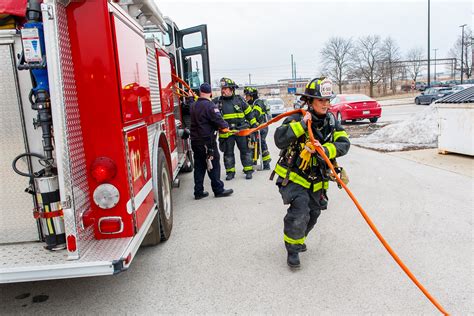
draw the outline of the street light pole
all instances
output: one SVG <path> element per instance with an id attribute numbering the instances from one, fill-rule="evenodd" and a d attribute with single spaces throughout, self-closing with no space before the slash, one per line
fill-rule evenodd
<path id="1" fill-rule="evenodd" d="M 430 0 L 428 0 L 428 59 L 428 67 L 427 82 L 427 86 L 430 87 L 431 87 L 430 74 Z"/>
<path id="2" fill-rule="evenodd" d="M 437 64 L 436 57 L 436 53 L 438 49 L 436 48 L 432 50 L 434 50 L 435 57 L 434 58 L 434 79 L 436 82 L 436 62 Z"/>
<path id="3" fill-rule="evenodd" d="M 458 26 L 462 28 L 462 32 L 461 47 L 461 84 L 463 84 L 463 70 L 464 72 L 463 64 L 464 46 L 464 27 L 468 24 L 464 24 L 460 26 Z"/>

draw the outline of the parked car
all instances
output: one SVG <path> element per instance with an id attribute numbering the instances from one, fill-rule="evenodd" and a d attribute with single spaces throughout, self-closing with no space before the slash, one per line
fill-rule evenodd
<path id="1" fill-rule="evenodd" d="M 424 91 L 426 89 L 427 85 L 425 82 L 415 82 L 415 89 L 419 91 Z"/>
<path id="2" fill-rule="evenodd" d="M 270 98 L 266 100 L 267 103 L 270 108 L 270 112 L 272 116 L 273 117 L 274 117 L 285 112 L 286 112 L 284 101 L 280 98 Z"/>
<path id="3" fill-rule="evenodd" d="M 375 100 L 365 95 L 359 94 L 338 94 L 331 102 L 331 106 L 329 111 L 335 115 L 337 120 L 343 123 L 348 120 L 356 121 L 357 120 L 369 119 L 373 123 L 377 122 L 378 118 L 380 118 L 382 110 L 380 104 Z"/>
<path id="4" fill-rule="evenodd" d="M 446 96 L 453 93 L 453 90 L 450 88 L 432 87 L 434 88 L 429 88 L 427 89 L 415 98 L 415 104 L 419 105 L 422 104 L 430 104 L 437 100 L 442 98 Z"/>
<path id="5" fill-rule="evenodd" d="M 452 87 L 451 88 L 453 92 L 451 93 L 455 93 L 455 92 L 463 90 L 474 86 L 474 84 L 460 84 Z"/>

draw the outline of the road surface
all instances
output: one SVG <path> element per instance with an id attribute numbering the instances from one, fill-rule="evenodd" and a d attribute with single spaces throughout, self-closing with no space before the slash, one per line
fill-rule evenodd
<path id="1" fill-rule="evenodd" d="M 142 248 L 127 272 L 113 276 L 0 285 L 2 314 L 152 314 L 161 313 L 182 314 L 195 313 L 242 314 L 256 313 L 289 314 L 438 314 L 435 308 L 399 268 L 378 241 L 345 193 L 331 183 L 329 210 L 323 212 L 314 231 L 307 239 L 308 251 L 302 255 L 302 269 L 294 272 L 287 267 L 282 233 L 285 210 L 276 187 L 269 179 L 270 171 L 256 172 L 253 180 L 245 180 L 243 173 L 237 173 L 236 179 L 225 184 L 236 191 L 231 197 L 218 199 L 211 196 L 199 201 L 194 201 L 192 174 L 181 174 L 181 187 L 174 191 L 174 228 L 170 240 L 155 247 Z M 340 162 L 348 171 L 351 181 L 349 185 L 380 231 L 402 259 L 434 297 L 453 315 L 473 314 L 472 226 L 473 182 L 472 175 L 455 173 L 391 155 L 354 147 Z M 277 152 L 270 135 L 270 148 L 275 162 Z M 41 303 L 34 303 L 32 297 L 48 299 Z"/>

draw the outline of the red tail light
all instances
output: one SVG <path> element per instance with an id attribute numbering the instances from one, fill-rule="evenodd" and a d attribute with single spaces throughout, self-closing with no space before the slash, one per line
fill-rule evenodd
<path id="1" fill-rule="evenodd" d="M 67 238 L 67 248 L 69 252 L 75 252 L 77 249 L 76 237 L 73 235 L 69 235 Z"/>
<path id="2" fill-rule="evenodd" d="M 99 228 L 99 232 L 103 234 L 117 234 L 122 232 L 123 230 L 123 222 L 121 218 L 117 216 L 112 216 L 114 217 L 103 217 L 99 219 L 98 228 Z"/>
<path id="3" fill-rule="evenodd" d="M 113 160 L 109 158 L 105 157 L 100 157 L 95 159 L 91 166 L 91 175 L 98 183 L 102 183 L 107 182 L 114 178 L 117 172 L 116 166 Z"/>

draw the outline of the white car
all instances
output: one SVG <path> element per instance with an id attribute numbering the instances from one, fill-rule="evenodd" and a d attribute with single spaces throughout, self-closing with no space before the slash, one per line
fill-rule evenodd
<path id="1" fill-rule="evenodd" d="M 286 112 L 284 101 L 280 98 L 270 98 L 266 100 L 267 103 L 270 108 L 270 112 L 272 117 L 274 117 L 278 115 Z"/>

